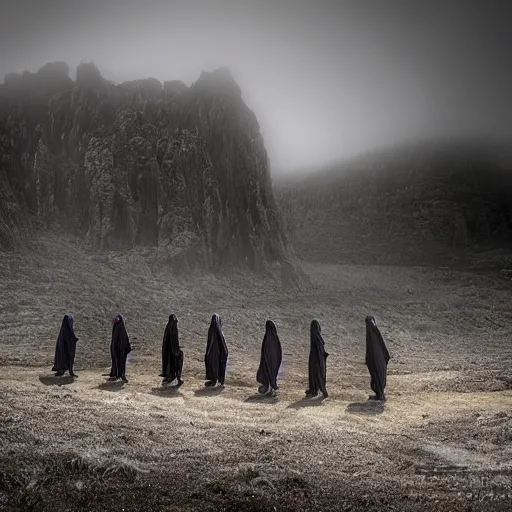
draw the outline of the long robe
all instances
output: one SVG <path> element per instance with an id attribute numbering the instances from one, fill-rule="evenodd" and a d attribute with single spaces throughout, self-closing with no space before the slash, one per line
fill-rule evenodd
<path id="1" fill-rule="evenodd" d="M 374 317 L 368 316 L 366 319 L 366 356 L 365 361 L 371 376 L 370 386 L 376 396 L 376 400 L 385 400 L 385 396 L 384 391 L 386 386 L 387 366 L 390 359 L 389 353 L 383 338 L 378 328 Z"/>
<path id="2" fill-rule="evenodd" d="M 218 314 L 213 314 L 208 334 L 205 358 L 206 380 L 210 383 L 215 384 L 218 382 L 222 385 L 224 385 L 228 352 L 227 347 L 223 333 L 221 319 Z"/>
<path id="3" fill-rule="evenodd" d="M 267 320 L 266 325 L 266 331 L 263 340 L 261 350 L 260 362 L 256 377 L 257 382 L 261 383 L 261 392 L 266 393 L 269 387 L 273 390 L 278 389 L 277 382 L 277 377 L 282 361 L 282 348 L 275 324 L 272 320 Z"/>
<path id="4" fill-rule="evenodd" d="M 65 315 L 62 321 L 61 328 L 57 339 L 54 359 L 54 363 L 52 370 L 61 375 L 67 370 L 72 377 L 74 374 L 74 362 L 76 350 L 76 344 L 78 339 L 75 335 L 73 327 L 73 317 L 70 315 Z"/>
<path id="5" fill-rule="evenodd" d="M 309 383 L 309 387 L 305 394 L 309 396 L 316 396 L 320 390 L 325 398 L 329 395 L 326 390 L 326 360 L 329 355 L 325 350 L 325 344 L 321 332 L 321 328 L 319 323 L 316 319 L 311 322 L 310 333 L 310 351 L 308 365 Z"/>
<path id="6" fill-rule="evenodd" d="M 171 382 L 177 379 L 180 383 L 183 364 L 183 352 L 180 348 L 179 342 L 178 325 L 178 319 L 174 314 L 169 316 L 169 320 L 166 326 L 164 333 L 162 345 L 162 372 L 160 376 L 164 377 L 165 381 Z"/>
<path id="7" fill-rule="evenodd" d="M 110 350 L 112 362 L 112 365 L 110 373 L 110 378 L 115 379 L 113 378 L 119 379 L 120 378 L 125 379 L 126 365 L 126 360 L 128 355 L 131 351 L 131 347 L 128 334 L 125 325 L 124 320 L 121 315 L 117 315 L 114 320 L 112 332 L 112 338 L 110 346 Z"/>

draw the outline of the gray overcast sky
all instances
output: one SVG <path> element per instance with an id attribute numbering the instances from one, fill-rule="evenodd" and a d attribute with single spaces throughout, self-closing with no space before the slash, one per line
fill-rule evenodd
<path id="1" fill-rule="evenodd" d="M 257 114 L 275 173 L 318 164 L 410 137 L 478 134 L 512 138 L 512 59 L 511 0 L 330 0 L 176 0 L 135 0 L 18 0 L 10 6 L 3 0 L 0 21 L 0 77 L 9 72 L 34 71 L 49 61 L 64 60 L 73 68 L 83 59 L 92 61 L 118 80 L 153 76 L 162 80 L 179 79 L 190 85 L 202 71 L 228 65 L 243 91 L 244 99 Z"/>

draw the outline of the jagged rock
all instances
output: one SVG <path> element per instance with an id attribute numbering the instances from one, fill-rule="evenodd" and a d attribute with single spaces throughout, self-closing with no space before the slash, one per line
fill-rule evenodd
<path id="1" fill-rule="evenodd" d="M 119 236 L 130 235 L 129 222 L 124 206 L 128 201 L 126 194 L 127 184 L 122 181 L 116 185 L 114 178 L 114 172 L 110 138 L 100 139 L 93 137 L 89 142 L 84 162 L 85 178 L 85 190 L 89 190 L 89 208 L 88 215 L 89 221 L 87 237 L 94 245 L 100 248 L 111 249 L 115 248 L 115 226 Z"/>
<path id="2" fill-rule="evenodd" d="M 0 175 L 0 247 L 4 247 L 10 249 L 14 248 L 19 244 L 24 226 L 25 220 L 22 209 L 12 190 L 6 181 L 4 176 Z M 3 160 L 2 165 L 6 162 Z"/>
<path id="3" fill-rule="evenodd" d="M 196 232 L 202 234 L 204 249 L 203 256 L 212 267 L 216 264 L 215 256 L 218 252 L 217 240 L 219 225 L 222 221 L 221 208 L 221 198 L 219 188 L 213 172 L 213 166 L 207 151 L 205 140 L 196 133 L 192 133 L 187 130 L 174 132 L 168 141 L 165 153 L 160 166 L 160 183 L 161 197 L 159 217 L 159 244 L 164 245 L 171 245 L 185 232 Z"/>
<path id="4" fill-rule="evenodd" d="M 124 82 L 119 85 L 117 89 L 125 93 L 129 101 L 134 102 L 143 102 L 147 100 L 160 98 L 162 91 L 162 84 L 156 78 L 147 78 L 147 79 Z"/>
<path id="5" fill-rule="evenodd" d="M 163 91 L 167 97 L 181 94 L 187 91 L 188 87 L 181 81 L 177 80 L 171 81 L 165 81 L 163 85 Z"/>
<path id="6" fill-rule="evenodd" d="M 108 81 L 104 79 L 96 66 L 92 63 L 82 63 L 77 67 L 76 74 L 76 86 L 85 91 L 92 91 L 105 93 L 109 87 Z"/>
<path id="7" fill-rule="evenodd" d="M 55 188 L 54 169 L 51 155 L 44 140 L 42 135 L 39 140 L 34 158 L 34 175 L 36 188 L 37 206 L 37 215 L 47 228 L 51 221 L 51 216 L 54 205 L 54 192 Z"/>
<path id="8" fill-rule="evenodd" d="M 196 127 L 207 142 L 207 148 L 220 189 L 221 205 L 221 221 L 219 229 L 221 242 L 217 244 L 217 255 L 225 262 L 245 261 L 250 268 L 258 268 L 267 259 L 279 259 L 284 251 L 285 243 L 272 190 L 268 158 L 256 116 L 243 102 L 239 88 L 225 67 L 212 73 L 203 72 L 189 90 L 186 107 L 188 126 Z"/>
<path id="9" fill-rule="evenodd" d="M 129 208 L 133 219 L 134 232 L 133 245 L 156 245 L 158 241 L 157 222 L 158 204 L 157 189 L 159 171 L 158 166 L 151 142 L 141 136 L 136 136 L 129 140 L 127 147 L 123 153 L 115 157 L 116 168 L 123 171 L 129 187 L 130 195 L 128 201 Z"/>
<path id="10" fill-rule="evenodd" d="M 237 98 L 241 98 L 241 90 L 240 88 L 233 78 L 230 69 L 226 67 L 222 67 L 212 72 L 202 71 L 198 80 L 194 85 L 195 88 L 208 94 L 216 94 L 229 95 Z"/>
<path id="11" fill-rule="evenodd" d="M 35 76 L 39 78 L 40 80 L 44 80 L 49 83 L 53 82 L 56 83 L 69 82 L 69 67 L 67 63 L 61 61 L 57 61 L 59 62 L 48 63 L 38 70 Z"/>
<path id="12" fill-rule="evenodd" d="M 47 226 L 62 223 L 84 236 L 97 248 L 107 250 L 128 249 L 138 246 L 153 246 L 168 251 L 169 259 L 176 266 L 188 268 L 198 264 L 213 268 L 241 265 L 263 270 L 268 262 L 284 260 L 287 249 L 270 183 L 269 162 L 256 117 L 243 101 L 240 89 L 227 68 L 203 73 L 191 88 L 177 81 L 161 83 L 152 78 L 115 85 L 105 81 L 93 63 L 82 63 L 77 68 L 76 83 L 69 80 L 67 66 L 53 64 L 39 71 L 39 79 L 57 76 L 62 83 L 54 91 L 32 89 L 31 75 L 10 76 L 0 90 L 0 157 L 8 164 L 7 185 L 17 184 L 17 200 Z M 21 81 L 28 84 L 19 96 L 17 83 Z M 33 108 L 33 98 L 37 98 L 37 108 Z"/>
<path id="13" fill-rule="evenodd" d="M 32 93 L 37 91 L 38 95 L 42 95 L 55 93 L 60 90 L 68 88 L 73 84 L 69 76 L 69 66 L 64 62 L 53 62 L 47 64 L 34 73 L 26 71 L 21 75 L 14 73 L 7 74 L 4 79 L 4 87 L 11 90 L 17 90 L 18 93 L 23 92 L 27 92 Z"/>

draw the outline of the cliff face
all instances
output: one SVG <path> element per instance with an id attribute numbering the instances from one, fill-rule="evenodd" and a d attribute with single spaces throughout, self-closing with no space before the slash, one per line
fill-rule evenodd
<path id="1" fill-rule="evenodd" d="M 8 212 L 0 209 L 0 216 L 6 226 L 17 225 L 20 211 L 44 226 L 63 225 L 87 238 L 96 248 L 118 250 L 141 245 L 167 247 L 171 255 L 189 263 L 215 268 L 240 264 L 255 269 L 285 258 L 286 249 L 271 186 L 267 154 L 255 115 L 243 102 L 240 89 L 226 68 L 203 74 L 190 88 L 177 81 L 161 83 L 152 78 L 115 85 L 105 81 L 92 63 L 78 66 L 76 82 L 70 81 L 65 63 L 47 64 L 36 74 L 9 75 L 0 87 L 0 149 L 4 195 L 8 194 L 13 205 Z M 0 222 L 0 231 L 6 241 L 9 235 Z"/>
<path id="2" fill-rule="evenodd" d="M 507 151 L 482 141 L 426 141 L 422 143 L 401 146 L 368 154 L 331 169 L 314 173 L 308 178 L 298 183 L 289 183 L 280 187 L 276 194 L 282 211 L 285 228 L 290 234 L 296 249 L 307 260 L 337 263 L 404 264 L 447 264 L 451 259 L 460 260 L 464 253 L 479 248 L 509 248 L 512 244 L 512 160 Z"/>

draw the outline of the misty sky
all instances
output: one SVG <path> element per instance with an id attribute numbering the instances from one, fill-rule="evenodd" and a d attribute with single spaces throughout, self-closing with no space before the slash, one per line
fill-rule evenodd
<path id="1" fill-rule="evenodd" d="M 361 151 L 408 138 L 453 135 L 487 135 L 512 138 L 512 60 L 511 1 L 436 0 L 188 0 L 184 1 L 162 0 L 18 0 L 10 6 L 3 0 L 0 21 L 0 78 L 9 72 L 35 71 L 49 61 L 64 60 L 73 68 L 83 60 L 93 60 L 109 79 L 125 80 L 152 76 L 160 80 L 179 79 L 190 85 L 202 71 L 228 65 L 243 91 L 244 99 L 257 114 L 274 172 L 289 171 L 338 159 Z"/>

